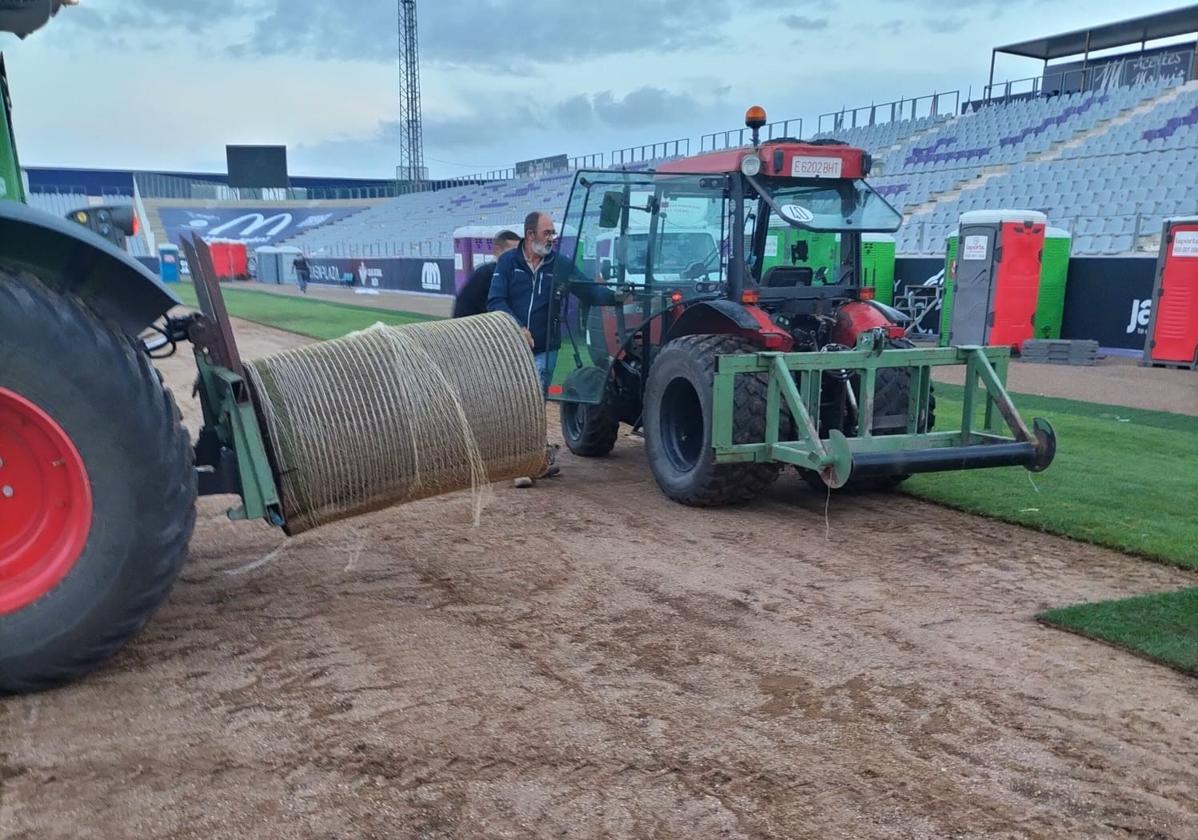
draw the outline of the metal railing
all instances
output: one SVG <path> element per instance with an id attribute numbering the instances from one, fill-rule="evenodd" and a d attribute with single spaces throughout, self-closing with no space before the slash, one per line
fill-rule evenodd
<path id="1" fill-rule="evenodd" d="M 399 194 L 396 184 L 387 183 L 365 186 L 330 186 L 274 188 L 235 188 L 216 180 L 194 179 L 156 173 L 136 173 L 134 177 L 138 191 L 144 199 L 184 199 L 230 201 L 298 201 L 364 199 L 379 199 L 393 197 Z"/>
<path id="2" fill-rule="evenodd" d="M 651 161 L 688 156 L 690 152 L 690 138 L 683 138 L 663 141 L 613 150 L 607 154 L 611 169 L 637 163 L 646 163 Z"/>
<path id="3" fill-rule="evenodd" d="M 747 126 L 700 135 L 699 144 L 699 153 L 744 147 L 750 144 L 753 132 Z M 800 117 L 768 123 L 759 130 L 759 139 L 766 140 L 789 138 L 797 139 L 802 137 L 803 121 Z"/>
<path id="4" fill-rule="evenodd" d="M 878 103 L 821 114 L 817 122 L 818 133 L 917 119 L 924 117 L 951 116 L 956 114 L 960 107 L 961 95 L 959 89 L 911 98 L 904 98 L 888 102 Z"/>
<path id="5" fill-rule="evenodd" d="M 1114 89 L 1153 82 L 1164 82 L 1167 86 L 1182 85 L 1193 76 L 1195 58 L 1191 53 L 1184 62 L 1170 68 L 1168 73 L 1143 74 L 1126 84 L 1121 77 L 1117 77 L 1115 68 L 1121 69 L 1121 65 L 1107 63 L 1089 67 L 1058 71 L 1051 65 L 1045 69 L 1041 75 L 992 83 L 982 86 L 980 97 L 977 101 L 972 98 L 972 86 L 968 89 L 965 107 L 977 107 L 996 102 L 1012 101 L 1074 93 Z"/>
<path id="6" fill-rule="evenodd" d="M 606 156 L 602 153 L 593 153 L 595 154 L 583 155 L 574 157 L 569 159 L 569 168 L 572 170 L 589 169 L 604 169 Z"/>

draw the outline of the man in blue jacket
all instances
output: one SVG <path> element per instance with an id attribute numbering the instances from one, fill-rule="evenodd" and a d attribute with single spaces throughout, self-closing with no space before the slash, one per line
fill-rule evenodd
<path id="1" fill-rule="evenodd" d="M 557 234 L 552 217 L 547 212 L 535 211 L 527 215 L 524 224 L 524 236 L 519 245 L 503 254 L 497 262 L 491 281 L 486 310 L 505 312 L 521 326 L 532 350 L 536 367 L 541 379 L 543 393 L 547 396 L 557 359 L 560 338 L 552 328 L 550 315 L 554 300 L 554 275 L 558 257 L 554 250 Z M 619 297 L 604 288 L 601 276 L 597 284 L 584 283 L 573 293 L 592 305 L 619 304 Z M 555 475 L 559 470 L 550 457 L 545 477 Z M 572 278 L 580 273 L 572 266 L 563 266 Z M 531 479 L 517 479 L 517 486 L 531 486 Z"/>
<path id="2" fill-rule="evenodd" d="M 506 312 L 522 327 L 532 349 L 536 366 L 542 381 L 543 391 L 547 394 L 555 364 L 558 348 L 551 345 L 549 332 L 555 258 L 554 247 L 557 234 L 551 215 L 536 210 L 527 216 L 524 223 L 524 236 L 519 245 L 501 256 L 493 273 L 486 310 Z"/>

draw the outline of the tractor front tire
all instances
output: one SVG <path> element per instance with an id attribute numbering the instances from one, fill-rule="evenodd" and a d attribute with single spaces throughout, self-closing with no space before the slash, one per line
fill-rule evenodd
<path id="1" fill-rule="evenodd" d="M 171 396 L 136 343 L 73 297 L 53 292 L 31 274 L 0 268 L 0 693 L 35 692 L 82 676 L 116 653 L 147 621 L 166 596 L 183 562 L 195 519 L 196 482 L 189 438 Z"/>
<path id="2" fill-rule="evenodd" d="M 716 463 L 712 440 L 713 412 L 713 387 L 717 356 L 753 352 L 760 348 L 740 338 L 719 334 L 686 336 L 667 343 L 653 362 L 644 394 L 644 424 L 646 448 L 650 467 L 660 488 L 671 499 L 690 506 L 716 506 L 743 503 L 756 497 L 778 477 L 777 464 L 752 462 Z M 765 440 L 767 376 L 763 373 L 736 376 L 733 413 L 733 443 L 759 442 Z"/>
<path id="3" fill-rule="evenodd" d="M 619 429 L 619 421 L 613 414 L 606 400 L 597 404 L 573 403 L 559 403 L 561 432 L 568 448 L 573 454 L 585 457 L 602 457 L 610 454 L 615 445 Z"/>

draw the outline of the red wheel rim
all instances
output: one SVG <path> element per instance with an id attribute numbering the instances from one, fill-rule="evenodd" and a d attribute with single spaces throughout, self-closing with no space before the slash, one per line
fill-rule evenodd
<path id="1" fill-rule="evenodd" d="M 88 539 L 93 511 L 91 488 L 81 456 L 61 426 L 37 405 L 12 391 L 0 387 L 0 615 L 27 607 L 55 587 L 75 565 Z"/>

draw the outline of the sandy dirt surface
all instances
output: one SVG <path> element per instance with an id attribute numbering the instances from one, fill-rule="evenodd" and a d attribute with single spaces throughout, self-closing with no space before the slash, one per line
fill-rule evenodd
<path id="1" fill-rule="evenodd" d="M 1012 361 L 1008 375 L 1008 388 L 1015 392 L 1057 397 L 1198 416 L 1198 371 L 1141 367 L 1132 358 L 1108 357 L 1091 366 L 1069 366 Z M 962 385 L 964 379 L 964 368 L 937 368 L 934 377 L 938 380 Z"/>
<path id="2" fill-rule="evenodd" d="M 8 838 L 702 838 L 1195 837 L 1198 833 L 1198 682 L 1125 653 L 1035 624 L 1033 614 L 1050 605 L 1194 585 L 1193 574 L 928 505 L 897 494 L 826 498 L 787 475 L 754 505 L 736 510 L 696 511 L 672 504 L 653 485 L 639 440 L 624 436 L 611 459 L 590 462 L 563 454 L 563 476 L 527 491 L 498 486 L 478 528 L 472 528 L 468 493 L 398 507 L 286 541 L 276 530 L 224 518 L 227 499 L 202 499 L 191 558 L 166 606 L 112 664 L 81 683 L 42 695 L 0 700 L 0 837 Z M 239 322 L 242 346 L 250 357 L 300 340 Z M 190 390 L 187 359 L 162 364 L 168 382 L 182 396 Z"/>

